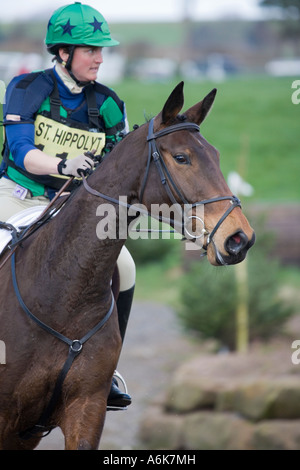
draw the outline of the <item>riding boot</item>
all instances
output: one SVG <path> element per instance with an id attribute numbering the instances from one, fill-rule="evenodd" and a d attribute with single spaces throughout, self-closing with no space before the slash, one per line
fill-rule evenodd
<path id="1" fill-rule="evenodd" d="M 120 332 L 122 343 L 123 344 L 128 321 L 129 316 L 131 309 L 133 299 L 134 291 L 134 286 L 126 291 L 120 291 L 117 301 L 117 305 L 119 325 Z M 117 379 L 113 377 L 111 388 L 108 398 L 107 402 L 107 406 L 109 407 L 124 408 L 131 404 L 131 396 L 128 394 L 123 392 L 118 388 L 118 384 Z"/>

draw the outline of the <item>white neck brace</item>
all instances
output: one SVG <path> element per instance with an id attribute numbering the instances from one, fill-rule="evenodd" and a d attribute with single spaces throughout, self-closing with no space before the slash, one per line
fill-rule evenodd
<path id="1" fill-rule="evenodd" d="M 55 66 L 55 69 L 57 73 L 67 88 L 74 94 L 78 94 L 82 92 L 83 88 L 84 87 L 79 87 L 69 74 L 68 74 L 66 70 L 61 64 L 57 63 Z"/>

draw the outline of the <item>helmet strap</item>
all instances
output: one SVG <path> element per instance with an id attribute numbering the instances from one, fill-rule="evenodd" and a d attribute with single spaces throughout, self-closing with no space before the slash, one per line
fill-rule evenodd
<path id="1" fill-rule="evenodd" d="M 71 66 L 75 50 L 75 46 L 73 45 L 68 47 L 69 55 L 66 63 L 65 64 L 65 68 L 68 70 L 69 74 L 71 70 Z"/>
<path id="2" fill-rule="evenodd" d="M 75 50 L 76 45 L 72 45 L 70 46 L 69 47 L 69 56 L 66 62 L 61 59 L 58 53 L 58 60 L 66 69 L 71 77 L 79 87 L 83 87 L 86 86 L 92 82 L 90 81 L 82 81 L 78 80 L 72 71 L 71 65 L 72 67 L 72 62 Z"/>
<path id="3" fill-rule="evenodd" d="M 69 74 L 71 77 L 79 87 L 83 87 L 88 85 L 92 82 L 90 81 L 82 81 L 78 80 L 74 74 L 73 73 L 71 69 L 67 69 Z"/>

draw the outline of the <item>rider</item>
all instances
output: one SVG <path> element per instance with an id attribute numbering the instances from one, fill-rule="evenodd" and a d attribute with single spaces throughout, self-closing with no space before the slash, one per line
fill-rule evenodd
<path id="1" fill-rule="evenodd" d="M 101 154 L 108 152 L 122 137 L 128 130 L 125 105 L 113 91 L 100 83 L 96 82 L 98 70 L 103 61 L 101 48 L 115 46 L 120 44 L 111 37 L 107 22 L 98 11 L 87 5 L 77 2 L 57 9 L 50 18 L 45 41 L 48 52 L 54 56 L 55 65 L 52 69 L 16 76 L 7 87 L 4 109 L 5 140 L 0 185 L 0 221 L 6 221 L 20 210 L 39 205 L 47 205 L 69 176 L 80 177 L 80 171 L 86 172 L 94 167 L 94 160 L 84 154 L 87 150 Z M 135 283 L 135 264 L 127 249 L 123 247 L 117 262 L 120 276 L 120 292 L 117 302 L 120 333 L 123 342 L 132 303 Z M 117 381 L 114 377 L 108 399 L 108 406 L 125 407 L 131 403 L 131 396 L 119 390 Z M 71 190 L 75 190 L 78 185 L 71 182 Z"/>

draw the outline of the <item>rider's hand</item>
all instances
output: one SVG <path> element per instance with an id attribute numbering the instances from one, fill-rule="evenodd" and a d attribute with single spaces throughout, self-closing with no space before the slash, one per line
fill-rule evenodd
<path id="1" fill-rule="evenodd" d="M 79 177 L 83 174 L 85 175 L 90 173 L 94 167 L 94 161 L 89 157 L 85 155 L 79 155 L 79 156 L 69 160 L 65 159 L 61 160 L 61 161 L 58 165 L 58 170 L 59 174 L 67 176 L 72 176 Z"/>

